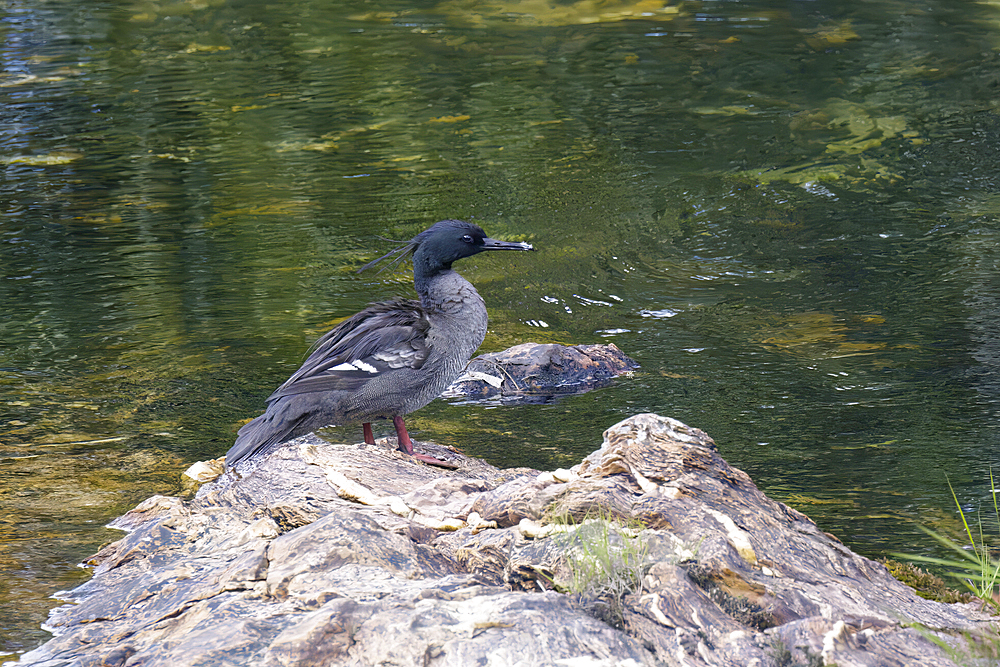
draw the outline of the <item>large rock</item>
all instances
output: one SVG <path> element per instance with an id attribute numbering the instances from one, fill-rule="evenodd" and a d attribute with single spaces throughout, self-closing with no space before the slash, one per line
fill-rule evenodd
<path id="1" fill-rule="evenodd" d="M 443 470 L 416 463 L 383 441 L 380 445 L 332 445 L 311 437 L 295 440 L 201 488 L 195 500 L 153 497 L 115 523 L 131 532 L 93 557 L 94 579 L 67 594 L 71 604 L 54 609 L 47 625 L 57 636 L 16 663 L 49 667 L 105 665 L 179 666 L 468 665 L 831 665 L 952 665 L 939 648 L 910 626 L 915 622 L 942 633 L 976 632 L 988 619 L 971 606 L 947 605 L 921 599 L 876 563 L 855 554 L 800 513 L 765 497 L 744 473 L 727 465 L 706 433 L 667 418 L 642 413 L 607 430 L 603 446 L 570 471 L 498 470 L 480 461 L 462 458 L 459 470 Z M 417 445 L 439 457 L 442 447 Z M 597 576 L 583 582 L 588 568 Z"/>

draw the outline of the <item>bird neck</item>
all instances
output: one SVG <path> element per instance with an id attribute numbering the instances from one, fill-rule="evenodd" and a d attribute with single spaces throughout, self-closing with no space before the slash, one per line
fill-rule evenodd
<path id="1" fill-rule="evenodd" d="M 432 352 L 427 362 L 432 369 L 438 363 L 457 364 L 454 369 L 456 377 L 460 369 L 484 340 L 488 324 L 488 315 L 485 303 L 472 284 L 453 270 L 449 269 L 415 281 L 424 314 L 430 325 L 427 335 L 428 348 Z M 444 363 L 434 359 L 445 359 Z"/>
<path id="2" fill-rule="evenodd" d="M 413 259 L 413 267 L 414 283 L 419 294 L 421 291 L 421 285 L 425 285 L 437 276 L 441 274 L 452 272 L 452 262 L 441 261 L 434 253 L 427 251 L 425 246 L 421 245 L 414 254 Z"/>
<path id="3" fill-rule="evenodd" d="M 481 310 L 485 313 L 485 304 L 471 283 L 449 267 L 430 274 L 415 272 L 414 282 L 416 290 L 425 311 L 445 314 L 466 314 Z"/>

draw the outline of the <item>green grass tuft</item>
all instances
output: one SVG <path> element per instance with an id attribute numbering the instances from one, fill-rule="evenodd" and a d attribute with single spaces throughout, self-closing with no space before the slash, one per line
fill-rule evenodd
<path id="1" fill-rule="evenodd" d="M 629 593 L 641 591 L 643 574 L 647 565 L 648 545 L 642 533 L 644 526 L 638 522 L 612 519 L 604 511 L 589 515 L 574 530 L 561 534 L 557 539 L 563 541 L 566 563 L 573 577 L 557 588 L 580 597 L 581 603 L 600 619 L 615 627 L 624 628 L 623 599 Z"/>
<path id="2" fill-rule="evenodd" d="M 969 589 L 971 593 L 993 607 L 995 611 L 1000 612 L 1000 605 L 993 596 L 1000 578 L 1000 561 L 995 561 L 986 542 L 986 537 L 981 516 L 977 523 L 978 543 L 975 537 L 955 492 L 949 480 L 948 484 L 957 507 L 970 544 L 968 548 L 951 539 L 922 526 L 922 530 L 958 555 L 960 559 L 946 559 L 908 554 L 892 554 L 897 557 L 947 568 L 949 576 L 959 579 Z M 997 527 L 1000 531 L 1000 508 L 998 504 L 994 476 L 991 469 L 990 478 L 994 512 Z"/>

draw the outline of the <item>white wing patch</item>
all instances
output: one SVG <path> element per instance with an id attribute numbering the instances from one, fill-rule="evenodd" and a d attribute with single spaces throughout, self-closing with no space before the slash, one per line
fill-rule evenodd
<path id="1" fill-rule="evenodd" d="M 375 375 L 378 371 L 375 367 L 361 360 L 354 360 L 356 361 L 341 364 L 331 367 L 330 370 L 337 371 L 354 371 L 361 370 Z"/>

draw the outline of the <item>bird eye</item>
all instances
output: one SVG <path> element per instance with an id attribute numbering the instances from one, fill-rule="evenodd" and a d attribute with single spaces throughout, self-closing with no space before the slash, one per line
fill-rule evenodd
<path id="1" fill-rule="evenodd" d="M 473 237 L 467 234 L 462 237 L 463 242 L 469 243 L 473 243 Z"/>

